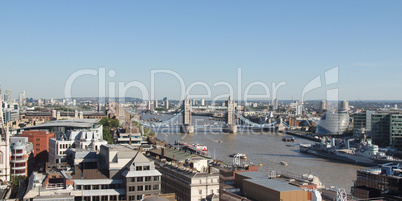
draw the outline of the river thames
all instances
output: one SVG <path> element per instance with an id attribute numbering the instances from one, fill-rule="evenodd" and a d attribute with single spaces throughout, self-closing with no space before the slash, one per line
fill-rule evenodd
<path id="1" fill-rule="evenodd" d="M 312 143 L 316 143 L 305 139 L 295 137 L 296 142 L 283 142 L 281 137 L 289 136 L 285 134 L 273 133 L 241 132 L 234 134 L 230 134 L 212 131 L 209 129 L 201 129 L 192 134 L 179 134 L 177 128 L 169 127 L 171 128 L 155 129 L 158 138 L 162 140 L 167 140 L 171 145 L 178 141 L 183 141 L 192 144 L 199 143 L 207 146 L 210 156 L 229 164 L 231 163 L 233 158 L 228 157 L 232 153 L 243 153 L 247 155 L 247 161 L 256 165 L 263 164 L 258 168 L 260 172 L 267 174 L 270 170 L 274 170 L 279 173 L 284 172 L 299 176 L 310 173 L 318 177 L 326 187 L 334 186 L 344 188 L 349 194 L 356 176 L 356 171 L 367 167 L 341 162 L 335 160 L 322 158 L 312 155 L 299 152 L 299 144 Z M 199 125 L 208 122 L 214 124 L 207 117 L 196 117 L 192 119 Z M 162 117 L 157 117 L 163 120 L 169 118 L 169 114 Z M 288 166 L 281 165 L 280 161 L 288 162 Z M 155 115 L 146 115 L 144 119 L 148 118 Z"/>

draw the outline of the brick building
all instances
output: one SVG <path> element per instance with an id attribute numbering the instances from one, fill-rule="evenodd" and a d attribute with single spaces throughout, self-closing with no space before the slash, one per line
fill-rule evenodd
<path id="1" fill-rule="evenodd" d="M 34 159 L 36 164 L 43 164 L 47 162 L 48 161 L 49 151 L 49 139 L 55 137 L 55 133 L 54 132 L 50 132 L 46 130 L 32 130 L 28 131 L 23 131 L 21 135 L 21 137 L 28 137 L 28 141 L 32 143 L 33 145 Z"/>

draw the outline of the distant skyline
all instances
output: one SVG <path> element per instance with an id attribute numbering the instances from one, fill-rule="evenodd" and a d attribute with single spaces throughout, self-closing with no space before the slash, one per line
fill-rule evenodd
<path id="1" fill-rule="evenodd" d="M 401 1 L 360 1 L 280 1 L 276 2 L 262 1 L 121 1 L 117 2 L 96 1 L 0 1 L 0 85 L 4 94 L 5 90 L 11 89 L 13 98 L 18 98 L 18 93 L 25 90 L 26 97 L 41 98 L 63 98 L 65 84 L 70 75 L 82 69 L 114 71 L 115 76 L 109 76 L 106 81 L 116 83 L 137 81 L 144 84 L 151 91 L 151 70 L 170 70 L 180 75 L 187 87 L 197 81 L 207 83 L 213 97 L 229 93 L 226 87 L 213 85 L 222 81 L 232 84 L 236 98 L 238 90 L 238 69 L 241 69 L 241 92 L 245 91 L 248 84 L 255 82 L 265 83 L 272 92 L 272 83 L 287 82 L 276 92 L 279 100 L 301 99 L 303 88 L 317 76 L 325 77 L 325 72 L 337 66 L 339 71 L 337 83 L 326 85 L 323 78 L 321 87 L 306 94 L 305 100 L 316 100 L 325 99 L 327 90 L 338 88 L 339 100 L 402 100 L 402 50 Z M 173 100 L 180 98 L 179 80 L 167 75 L 156 75 L 155 92 L 157 100 L 166 97 Z M 72 97 L 98 97 L 98 78 L 87 75 L 79 78 L 72 86 Z M 141 98 L 139 89 L 129 89 L 126 96 Z M 205 90 L 199 86 L 192 89 L 190 94 L 206 94 Z M 254 87 L 249 91 L 257 95 L 263 92 L 263 87 Z"/>

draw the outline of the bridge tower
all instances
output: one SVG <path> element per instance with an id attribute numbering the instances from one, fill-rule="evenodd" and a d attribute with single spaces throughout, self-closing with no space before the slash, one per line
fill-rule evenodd
<path id="1" fill-rule="evenodd" d="M 181 128 L 181 133 L 194 133 L 194 126 L 191 126 L 192 118 L 191 114 L 192 110 L 192 102 L 188 97 L 184 100 L 183 101 L 183 125 L 179 128 Z"/>
<path id="2" fill-rule="evenodd" d="M 227 112 L 225 116 L 225 124 L 223 128 L 223 132 L 230 133 L 237 133 L 237 129 L 235 111 L 235 101 L 231 99 L 230 95 L 228 99 L 226 102 L 227 108 Z"/>

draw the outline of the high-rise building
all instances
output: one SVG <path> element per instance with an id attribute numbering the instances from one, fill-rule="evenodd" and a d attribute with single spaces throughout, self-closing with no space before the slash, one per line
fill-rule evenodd
<path id="1" fill-rule="evenodd" d="M 5 102 L 10 103 L 12 102 L 12 94 L 11 90 L 7 90 L 5 91 L 4 100 Z"/>
<path id="2" fill-rule="evenodd" d="M 25 91 L 22 91 L 19 95 L 19 103 L 20 105 L 24 105 L 26 100 L 25 99 Z"/>
<path id="3" fill-rule="evenodd" d="M 297 103 L 296 108 L 296 114 L 297 116 L 301 116 L 303 113 L 303 104 L 301 103 Z"/>
<path id="4" fill-rule="evenodd" d="M 158 108 L 158 100 L 155 99 L 154 102 L 154 109 Z"/>
<path id="5" fill-rule="evenodd" d="M 326 100 L 322 100 L 320 104 L 320 113 L 322 113 L 326 111 L 327 111 L 327 101 Z"/>
<path id="6" fill-rule="evenodd" d="M 147 102 L 147 110 L 151 110 L 151 101 L 149 99 Z"/>
<path id="7" fill-rule="evenodd" d="M 278 98 L 275 98 L 273 104 L 273 109 L 274 111 L 278 110 L 279 106 Z"/>
<path id="8" fill-rule="evenodd" d="M 38 99 L 37 103 L 38 101 L 38 106 L 42 106 L 44 104 L 42 99 Z"/>
<path id="9" fill-rule="evenodd" d="M 402 133 L 402 113 L 398 112 L 380 112 L 372 114 L 371 123 L 371 136 L 373 140 L 373 143 L 378 145 L 381 147 L 388 146 L 392 146 L 402 151 L 402 139 L 399 134 Z"/>
<path id="10" fill-rule="evenodd" d="M 167 97 L 166 97 L 163 99 L 164 103 L 165 109 L 169 109 L 169 101 Z"/>
<path id="11" fill-rule="evenodd" d="M 346 100 L 345 100 L 341 102 L 341 108 L 339 109 L 348 110 L 349 110 L 349 102 Z"/>
<path id="12" fill-rule="evenodd" d="M 369 135 L 370 135 L 371 131 L 371 123 L 372 113 L 373 115 L 374 111 L 364 111 L 362 112 L 353 114 L 354 123 L 353 130 L 353 134 L 356 136 L 358 136 L 364 132 Z"/>

